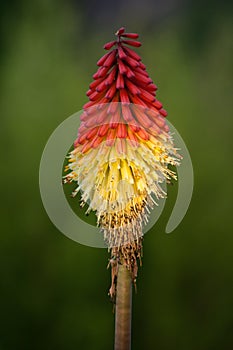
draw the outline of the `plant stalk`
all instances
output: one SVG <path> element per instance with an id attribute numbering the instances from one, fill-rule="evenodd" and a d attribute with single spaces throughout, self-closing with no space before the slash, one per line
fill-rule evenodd
<path id="1" fill-rule="evenodd" d="M 131 324 L 132 302 L 132 280 L 130 271 L 123 265 L 119 264 L 118 267 L 117 281 L 116 294 L 115 321 L 115 345 L 114 350 L 131 350 Z"/>

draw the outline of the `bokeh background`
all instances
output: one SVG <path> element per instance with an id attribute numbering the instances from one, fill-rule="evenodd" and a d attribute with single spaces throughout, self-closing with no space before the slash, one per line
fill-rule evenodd
<path id="1" fill-rule="evenodd" d="M 106 269 L 108 258 L 108 251 L 79 245 L 59 233 L 48 218 L 41 202 L 38 181 L 39 162 L 45 143 L 54 129 L 67 117 L 80 109 L 87 100 L 85 93 L 96 69 L 96 62 L 104 53 L 102 47 L 105 42 L 112 40 L 114 31 L 124 24 L 128 31 L 139 32 L 143 45 L 139 50 L 152 78 L 159 87 L 158 96 L 169 113 L 168 117 L 183 137 L 192 157 L 195 179 L 193 198 L 188 212 L 180 226 L 171 234 L 165 234 L 165 226 L 175 201 L 177 185 L 171 186 L 165 210 L 153 229 L 145 236 L 143 266 L 140 270 L 137 286 L 138 290 L 133 299 L 133 349 L 197 350 L 233 349 L 233 299 L 232 158 L 232 140 L 233 42 L 232 1 L 150 0 L 106 1 L 47 0 L 1 2 L 0 84 L 1 146 L 1 224 L 0 247 L 0 350 L 31 349 L 67 350 L 82 349 L 113 349 L 114 319 L 107 293 L 110 283 L 110 271 Z"/>

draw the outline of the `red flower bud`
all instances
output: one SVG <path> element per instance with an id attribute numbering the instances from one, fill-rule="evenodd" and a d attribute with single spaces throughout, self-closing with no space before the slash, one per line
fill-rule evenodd
<path id="1" fill-rule="evenodd" d="M 120 45 L 118 48 L 118 54 L 120 59 L 125 59 L 127 56 L 122 47 Z"/>
<path id="2" fill-rule="evenodd" d="M 97 66 L 102 66 L 105 61 L 107 58 L 111 53 L 112 52 L 109 52 L 107 53 L 103 56 L 97 61 Z"/>
<path id="3" fill-rule="evenodd" d="M 119 71 L 121 75 L 122 73 L 122 75 L 126 73 L 127 72 L 127 68 L 123 62 L 123 61 L 119 59 L 118 61 Z"/>
<path id="4" fill-rule="evenodd" d="M 127 38 L 136 39 L 140 36 L 136 33 L 123 33 L 122 36 Z"/>
<path id="5" fill-rule="evenodd" d="M 121 75 L 119 71 L 118 74 L 116 84 L 116 88 L 119 89 L 123 89 L 124 87 L 124 79 L 122 75 Z"/>
<path id="6" fill-rule="evenodd" d="M 114 82 L 113 84 L 108 90 L 105 96 L 106 98 L 110 100 L 114 97 L 116 90 L 116 85 Z"/>
<path id="7" fill-rule="evenodd" d="M 116 41 L 113 41 L 106 43 L 103 48 L 106 50 L 108 50 L 112 48 L 116 43 Z"/>
<path id="8" fill-rule="evenodd" d="M 159 111 L 162 116 L 165 117 L 168 115 L 167 111 L 164 109 L 160 109 L 160 111 Z"/>
<path id="9" fill-rule="evenodd" d="M 125 32 L 125 28 L 123 27 L 122 27 L 114 34 L 120 36 L 121 35 Z"/>
<path id="10" fill-rule="evenodd" d="M 113 64 L 116 58 L 116 54 L 117 50 L 114 50 L 110 52 L 110 54 L 106 59 L 103 64 L 103 67 L 111 67 Z"/>
<path id="11" fill-rule="evenodd" d="M 129 64 L 128 65 L 131 67 L 129 68 L 135 68 L 139 66 L 139 62 L 135 60 L 129 56 L 126 56 L 124 59 L 125 62 Z"/>
<path id="12" fill-rule="evenodd" d="M 119 123 L 117 129 L 117 131 L 116 136 L 120 138 L 126 138 L 127 136 L 127 129 L 125 124 L 121 123 Z"/>
<path id="13" fill-rule="evenodd" d="M 121 41 L 125 44 L 135 47 L 140 47 L 142 45 L 141 42 L 138 41 L 126 40 Z"/>
<path id="14" fill-rule="evenodd" d="M 109 124 L 106 123 L 106 124 L 100 126 L 98 131 L 98 135 L 101 137 L 105 136 L 109 129 Z"/>
<path id="15" fill-rule="evenodd" d="M 130 48 L 128 47 L 124 47 L 124 50 L 127 54 L 128 55 L 132 58 L 138 61 L 141 61 L 141 57 L 134 51 Z"/>

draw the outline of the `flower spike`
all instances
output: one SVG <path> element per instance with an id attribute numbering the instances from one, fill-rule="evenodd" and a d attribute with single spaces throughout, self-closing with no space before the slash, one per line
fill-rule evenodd
<path id="1" fill-rule="evenodd" d="M 141 46 L 136 33 L 126 33 L 124 26 L 116 32 L 117 39 L 104 45 L 104 49 L 109 51 L 97 62 L 98 70 L 93 76 L 94 81 L 90 85 L 87 94 L 89 101 L 84 106 L 77 138 L 74 143 L 74 148 L 69 155 L 70 159 L 68 167 L 69 172 L 65 177 L 65 182 L 77 182 L 77 188 L 74 193 L 81 191 L 81 202 L 88 205 L 87 212 L 94 211 L 97 217 L 97 223 L 111 252 L 111 257 L 115 262 L 115 267 L 123 263 L 131 273 L 134 282 L 137 276 L 137 262 L 141 262 L 142 250 L 143 228 L 147 223 L 150 211 L 157 199 L 167 196 L 159 185 L 164 181 L 168 181 L 172 178 L 176 178 L 176 174 L 169 169 L 169 165 L 178 165 L 180 157 L 177 153 L 165 118 L 167 114 L 162 104 L 156 97 L 157 87 L 149 76 L 139 54 L 129 47 L 137 47 Z M 113 278 L 110 294 L 114 297 L 116 279 Z M 117 276 L 117 267 L 113 272 Z"/>

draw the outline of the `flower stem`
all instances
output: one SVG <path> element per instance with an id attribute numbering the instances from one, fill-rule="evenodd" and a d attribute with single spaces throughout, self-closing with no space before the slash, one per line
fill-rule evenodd
<path id="1" fill-rule="evenodd" d="M 131 350 L 131 327 L 132 293 L 132 280 L 130 271 L 123 265 L 119 263 L 118 267 L 117 282 L 116 297 L 115 320 L 115 350 Z"/>

